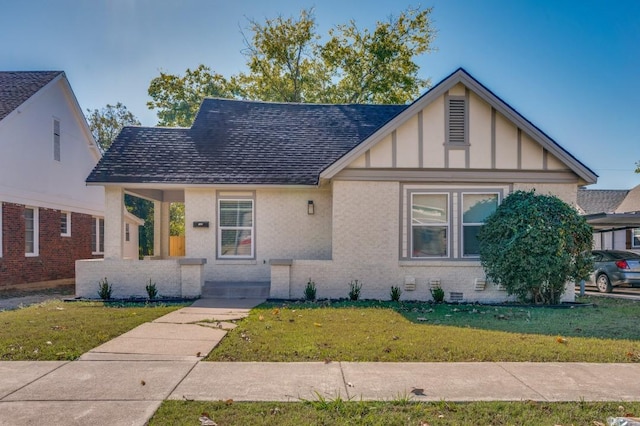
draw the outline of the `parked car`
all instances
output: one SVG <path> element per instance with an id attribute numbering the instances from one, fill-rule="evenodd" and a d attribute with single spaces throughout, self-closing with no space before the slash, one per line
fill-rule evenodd
<path id="1" fill-rule="evenodd" d="M 599 292 L 608 293 L 616 286 L 640 287 L 640 255 L 632 252 L 617 250 L 594 250 L 592 253 L 594 260 L 594 269 L 593 278 Z"/>

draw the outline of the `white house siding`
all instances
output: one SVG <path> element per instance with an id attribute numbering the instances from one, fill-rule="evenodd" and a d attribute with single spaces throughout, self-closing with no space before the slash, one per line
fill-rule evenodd
<path id="1" fill-rule="evenodd" d="M 93 215 L 103 216 L 104 206 L 104 191 L 102 187 L 87 187 L 84 181 L 97 162 L 99 157 L 95 152 L 96 147 L 90 148 L 91 140 L 84 125 L 84 119 L 75 109 L 75 100 L 70 92 L 64 79 L 60 79 L 55 83 L 42 89 L 0 122 L 0 201 Z M 54 161 L 53 146 L 53 122 L 54 118 L 60 121 L 61 161 Z"/>
<path id="2" fill-rule="evenodd" d="M 212 189 L 185 189 L 186 258 L 206 258 L 205 273 L 205 281 L 269 281 L 271 272 L 269 263 L 270 259 L 331 259 L 331 229 L 332 202 L 330 189 L 263 189 L 247 191 L 210 188 Z M 233 197 L 234 195 L 255 197 L 255 259 L 218 259 L 216 254 L 217 246 L 217 199 L 224 196 Z M 192 225 L 194 221 L 209 221 L 209 228 L 196 228 Z M 313 200 L 315 211 L 313 215 L 307 213 L 307 202 Z"/>
<path id="3" fill-rule="evenodd" d="M 305 285 L 310 279 L 316 283 L 319 298 L 334 298 L 347 297 L 349 288 L 348 283 L 356 279 L 362 283 L 362 298 L 389 300 L 390 286 L 399 286 L 404 291 L 402 299 L 415 300 L 431 300 L 430 289 L 432 280 L 439 280 L 449 301 L 452 293 L 462 293 L 463 301 L 493 302 L 505 301 L 506 293 L 490 282 L 481 290 L 475 290 L 476 279 L 485 279 L 485 274 L 478 260 L 400 260 L 401 235 L 405 232 L 400 226 L 400 211 L 401 185 L 397 182 L 334 181 L 333 186 L 334 199 L 333 242 L 333 259 L 328 261 L 316 260 L 294 260 L 290 273 L 290 298 L 302 298 Z M 416 287 L 413 291 L 406 291 L 403 284 L 415 280 Z M 574 294 L 569 285 L 563 300 L 573 300 Z M 562 192 L 565 185 L 558 185 L 556 189 Z"/>

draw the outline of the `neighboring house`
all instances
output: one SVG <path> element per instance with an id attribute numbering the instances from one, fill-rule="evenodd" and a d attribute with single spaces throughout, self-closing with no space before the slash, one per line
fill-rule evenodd
<path id="1" fill-rule="evenodd" d="M 640 250 L 640 185 L 630 190 L 613 190 L 579 189 L 577 196 L 578 209 L 594 229 L 594 249 Z"/>
<path id="2" fill-rule="evenodd" d="M 198 296 L 203 286 L 225 282 L 241 286 L 247 283 L 266 283 L 272 298 L 300 298 L 309 279 L 317 284 L 318 297 L 346 298 L 350 280 L 363 282 L 362 298 L 388 299 L 391 286 L 401 286 L 404 299 L 430 300 L 430 288 L 440 284 L 450 301 L 505 301 L 506 292 L 486 280 L 478 255 L 477 231 L 505 196 L 515 190 L 531 190 L 553 194 L 575 206 L 578 186 L 596 183 L 597 175 L 461 68 L 409 105 L 327 105 L 272 103 L 217 99 L 205 99 L 191 129 L 126 127 L 87 179 L 88 184 L 106 187 L 105 260 L 77 262 L 78 295 L 95 297 L 97 281 L 106 275 L 113 284 L 114 295 L 144 295 L 144 282 L 155 281 L 161 294 Z M 125 192 L 155 201 L 155 260 L 122 261 L 123 196 Z M 168 214 L 170 202 L 185 202 L 186 258 L 168 258 Z M 573 300 L 573 291 L 570 285 L 564 300 Z"/>
<path id="3" fill-rule="evenodd" d="M 43 72 L 0 72 L 0 289 L 14 287 L 28 283 L 74 278 L 75 272 L 75 260 L 91 258 L 102 254 L 102 241 L 101 226 L 104 222 L 104 191 L 102 187 L 87 187 L 85 181 L 87 175 L 99 161 L 100 153 L 64 72 L 59 71 Z"/>

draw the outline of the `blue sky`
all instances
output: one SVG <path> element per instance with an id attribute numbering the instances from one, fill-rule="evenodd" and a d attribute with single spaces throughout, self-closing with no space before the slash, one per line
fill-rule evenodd
<path id="1" fill-rule="evenodd" d="M 640 0 L 597 1 L 585 0 L 436 0 L 422 3 L 422 7 L 433 7 L 432 17 L 438 32 L 434 45 L 438 51 L 418 58 L 422 77 L 430 77 L 434 84 L 461 66 L 549 135 L 600 176 L 599 183 L 591 188 L 630 188 L 640 183 L 640 175 L 634 174 L 635 162 L 640 160 L 640 61 Z M 65 70 L 82 109 L 101 107 L 121 101 L 146 125 L 156 125 L 156 113 L 146 108 L 148 83 L 161 72 L 182 73 L 203 63 L 227 77 L 245 68 L 245 60 L 240 51 L 243 47 L 240 29 L 246 27 L 248 17 L 259 21 L 279 15 L 297 16 L 302 8 L 314 7 L 319 33 L 324 35 L 331 26 L 354 19 L 360 27 L 373 27 L 377 21 L 417 4 L 395 0 L 181 0 L 30 0 L 5 3 L 0 20 L 0 70 Z"/>

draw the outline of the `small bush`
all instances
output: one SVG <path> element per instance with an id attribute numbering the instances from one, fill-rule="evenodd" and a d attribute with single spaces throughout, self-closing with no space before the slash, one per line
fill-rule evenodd
<path id="1" fill-rule="evenodd" d="M 304 290 L 304 296 L 305 300 L 310 301 L 315 301 L 317 292 L 315 282 L 310 279 L 309 279 Z"/>
<path id="2" fill-rule="evenodd" d="M 358 300 L 360 297 L 361 290 L 362 286 L 363 285 L 357 281 L 359 280 L 354 280 L 349 283 L 349 285 L 350 289 L 348 294 L 349 300 L 354 301 Z"/>
<path id="3" fill-rule="evenodd" d="M 149 279 L 149 284 L 147 284 L 145 288 L 149 299 L 154 299 L 158 296 L 158 292 L 156 286 L 156 284 L 151 282 L 151 279 Z"/>
<path id="4" fill-rule="evenodd" d="M 402 291 L 399 286 L 391 286 L 390 294 L 390 298 L 391 300 L 396 302 L 399 301 L 402 293 Z"/>
<path id="5" fill-rule="evenodd" d="M 434 301 L 434 302 L 438 303 L 442 303 L 444 300 L 445 294 L 444 290 L 440 287 L 439 286 L 430 289 L 431 294 Z"/>
<path id="6" fill-rule="evenodd" d="M 107 300 L 111 299 L 112 291 L 112 287 L 108 282 L 107 278 L 106 277 L 98 283 L 98 296 L 103 300 Z"/>

